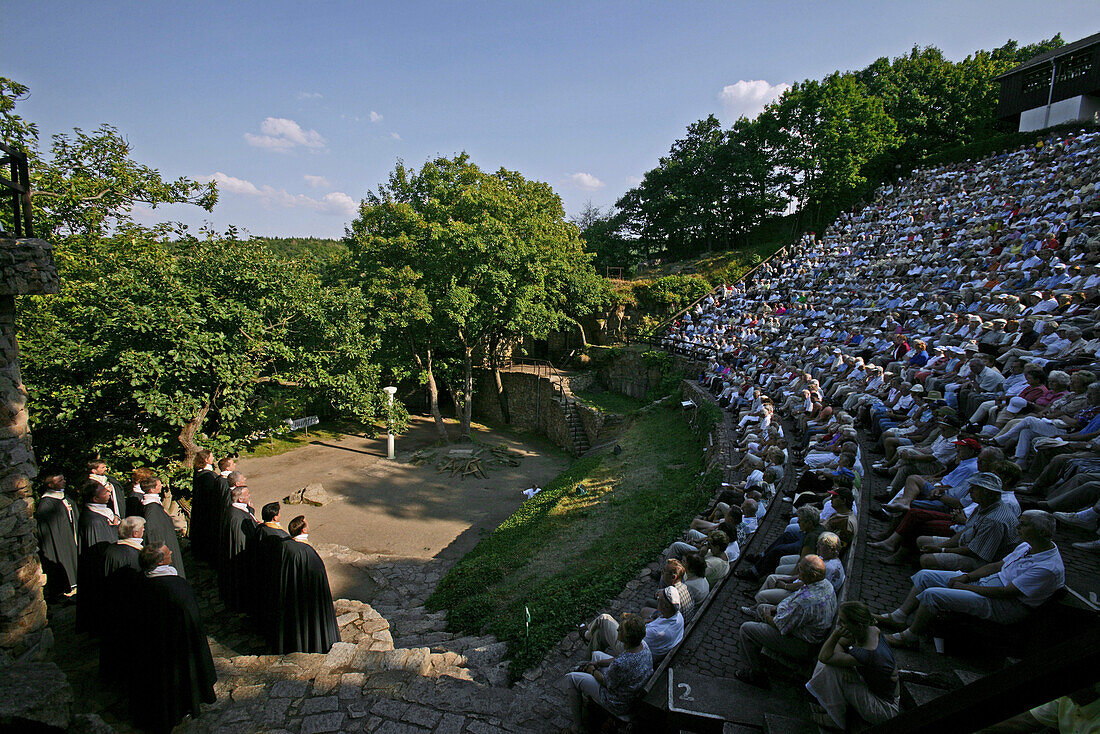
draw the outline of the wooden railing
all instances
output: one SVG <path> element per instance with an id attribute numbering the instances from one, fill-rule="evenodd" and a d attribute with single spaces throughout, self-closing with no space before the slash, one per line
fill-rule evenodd
<path id="1" fill-rule="evenodd" d="M 31 209 L 31 202 L 28 160 L 26 154 L 0 142 L 0 171 L 7 169 L 9 176 L 0 173 L 0 192 L 9 202 L 15 237 L 34 237 Z"/>

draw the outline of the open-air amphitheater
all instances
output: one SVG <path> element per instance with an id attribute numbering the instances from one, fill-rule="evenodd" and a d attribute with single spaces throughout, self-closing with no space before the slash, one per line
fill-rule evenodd
<path id="1" fill-rule="evenodd" d="M 661 407 L 689 424 L 714 411 L 720 416 L 704 442 L 703 466 L 722 476 L 708 507 L 683 537 L 700 542 L 703 571 L 670 583 L 665 560 L 696 553 L 679 545 L 652 559 L 603 610 L 614 618 L 656 604 L 653 667 L 636 698 L 610 715 L 590 701 L 585 714 L 604 731 L 802 732 L 828 728 L 878 732 L 974 732 L 1071 694 L 1091 702 L 1100 664 L 1099 606 L 1100 414 L 1100 132 L 1084 127 L 977 160 L 923 170 L 878 191 L 872 203 L 839 217 L 826 231 L 795 240 L 737 282 L 724 284 L 676 316 L 654 339 L 687 373 L 679 393 Z M 339 640 L 323 653 L 270 654 L 245 615 L 226 610 L 212 568 L 181 542 L 217 672 L 216 699 L 177 727 L 176 732 L 550 732 L 569 728 L 572 679 L 599 644 L 606 620 L 583 618 L 539 664 L 510 681 L 507 645 L 491 636 L 450 632 L 445 612 L 429 612 L 424 602 L 461 553 L 437 553 L 431 558 L 355 550 L 316 533 L 311 540 L 332 574 L 339 566 L 371 589 L 370 601 L 335 599 Z M 10 731 L 131 731 L 118 691 L 97 679 L 99 642 L 76 631 L 73 607 L 45 607 L 33 530 L 30 482 L 35 474 L 13 330 L 15 295 L 49 293 L 57 288 L 49 243 L 29 237 L 1 240 L 5 418 L 0 508 L 3 582 L 0 586 L 1 710 Z M 614 441 L 600 444 L 603 422 L 572 397 L 570 390 L 599 380 L 590 374 L 515 368 L 512 413 L 533 413 L 532 426 L 576 455 L 614 451 Z M 876 662 L 874 687 L 851 671 L 870 655 Z M 828 559 L 817 557 L 825 529 L 836 534 Z M 861 620 L 873 630 L 864 648 L 855 630 Z M 848 622 L 831 637 L 840 604 Z M 622 375 L 602 389 L 627 389 Z M 768 578 L 784 565 L 790 580 Z"/>

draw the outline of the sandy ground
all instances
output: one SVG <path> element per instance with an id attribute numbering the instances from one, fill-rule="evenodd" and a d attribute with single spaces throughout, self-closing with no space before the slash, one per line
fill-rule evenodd
<path id="1" fill-rule="evenodd" d="M 363 553 L 418 559 L 439 558 L 453 560 L 468 552 L 486 531 L 494 529 L 524 501 L 520 491 L 534 483 L 544 485 L 569 465 L 563 453 L 487 430 L 477 431 L 476 440 L 504 445 L 523 455 L 518 467 L 503 466 L 487 469 L 488 479 L 467 477 L 464 481 L 437 471 L 433 462 L 414 467 L 408 460 L 416 450 L 434 445 L 436 433 L 430 419 L 413 416 L 409 431 L 397 438 L 397 460 L 385 459 L 385 439 L 348 435 L 335 442 L 318 441 L 279 456 L 241 460 L 238 468 L 246 474 L 254 506 L 259 510 L 263 504 L 281 499 L 312 482 L 320 482 L 334 500 L 323 507 L 301 505 L 284 507 L 282 518 L 284 528 L 291 518 L 302 513 L 310 520 L 310 539 L 314 544 L 337 543 Z M 328 566 L 334 595 L 370 601 L 374 586 L 365 575 L 353 568 Z M 455 444 L 450 448 L 464 448 L 470 444 Z"/>

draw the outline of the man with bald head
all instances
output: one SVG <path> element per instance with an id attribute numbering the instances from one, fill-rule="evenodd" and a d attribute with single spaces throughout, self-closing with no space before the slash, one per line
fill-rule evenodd
<path id="1" fill-rule="evenodd" d="M 804 586 L 775 607 L 761 604 L 756 611 L 761 621 L 747 621 L 740 626 L 740 638 L 743 651 L 750 667 L 738 669 L 734 674 L 738 679 L 751 685 L 767 688 L 769 684 L 762 665 L 762 652 L 765 647 L 783 657 L 799 660 L 808 659 L 816 654 L 822 643 L 830 634 L 837 607 L 836 595 L 833 586 L 826 578 L 826 563 L 819 555 L 806 555 L 797 563 L 796 572 Z"/>

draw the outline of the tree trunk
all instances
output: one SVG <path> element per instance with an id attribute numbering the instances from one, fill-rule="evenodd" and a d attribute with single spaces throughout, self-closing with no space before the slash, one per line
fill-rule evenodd
<path id="1" fill-rule="evenodd" d="M 449 438 L 443 418 L 440 410 L 438 397 L 438 387 L 434 373 L 431 352 L 429 351 L 426 356 L 426 364 L 427 384 L 429 399 L 430 410 L 435 423 L 438 435 L 441 440 L 447 442 Z M 418 356 L 416 361 L 421 362 Z"/>
<path id="2" fill-rule="evenodd" d="M 460 418 L 460 434 L 463 439 L 472 440 L 471 430 L 472 416 L 473 386 L 472 361 L 472 350 L 471 346 L 466 346 L 464 352 L 464 374 L 462 394 L 463 398 L 462 412 Z"/>
<path id="3" fill-rule="evenodd" d="M 505 424 L 510 424 L 510 416 L 507 393 L 503 385 L 499 364 L 500 360 L 498 352 L 499 346 L 497 338 L 494 337 L 490 342 L 489 353 L 489 359 L 497 397 L 502 419 Z"/>
<path id="4" fill-rule="evenodd" d="M 179 433 L 178 438 L 184 450 L 183 466 L 188 467 L 193 466 L 195 456 L 201 448 L 195 443 L 194 438 L 201 427 L 212 406 L 212 400 L 207 400 L 204 404 L 184 425 Z"/>
<path id="5" fill-rule="evenodd" d="M 511 424 L 508 405 L 507 393 L 503 385 L 500 369 L 494 360 L 492 371 L 494 379 L 497 396 L 502 417 L 505 424 Z"/>
<path id="6" fill-rule="evenodd" d="M 588 345 L 585 331 L 583 326 L 579 319 L 573 319 L 573 320 L 577 327 L 580 336 L 581 344 L 581 348 L 586 348 Z"/>

